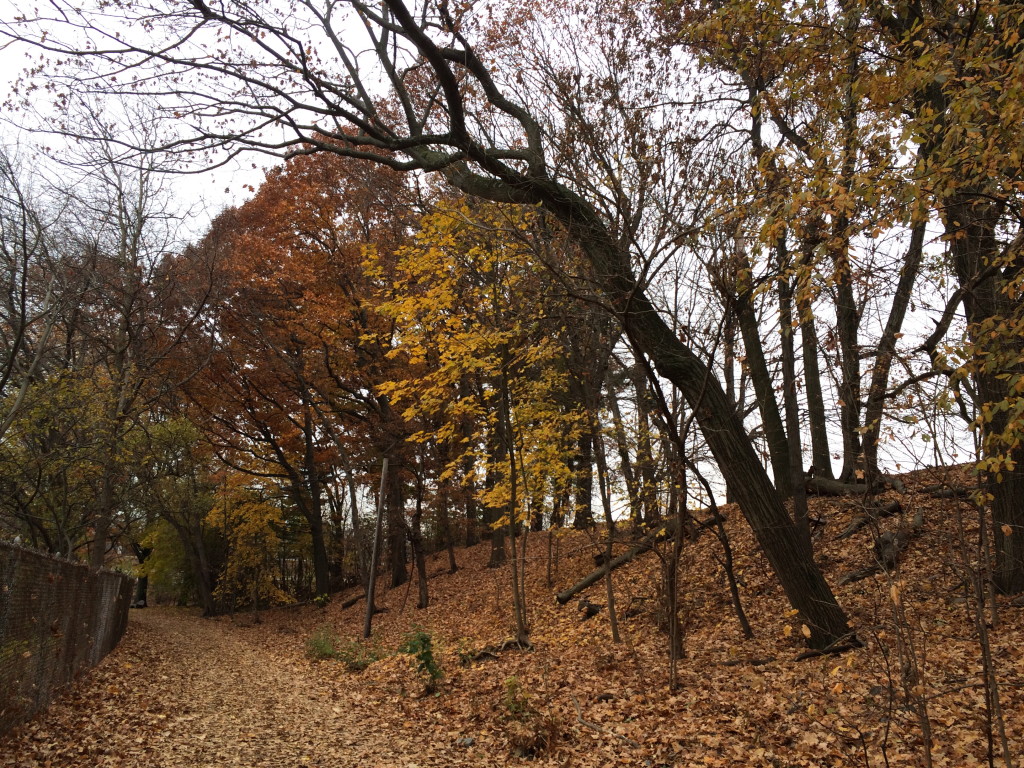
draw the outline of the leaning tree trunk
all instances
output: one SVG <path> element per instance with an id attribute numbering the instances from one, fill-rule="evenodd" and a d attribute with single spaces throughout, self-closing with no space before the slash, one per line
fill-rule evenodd
<path id="1" fill-rule="evenodd" d="M 850 633 L 848 622 L 765 471 L 733 407 L 711 369 L 671 329 L 643 291 L 632 272 L 627 251 L 623 250 L 591 207 L 568 190 L 550 182 L 537 184 L 539 201 L 560 219 L 574 241 L 585 250 L 600 281 L 601 288 L 634 343 L 651 361 L 658 372 L 677 387 L 689 403 L 713 456 L 791 603 L 809 629 L 811 647 L 826 648 Z"/>

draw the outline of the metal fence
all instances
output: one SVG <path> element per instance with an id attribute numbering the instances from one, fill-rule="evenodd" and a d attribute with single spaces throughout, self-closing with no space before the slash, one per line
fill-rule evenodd
<path id="1" fill-rule="evenodd" d="M 134 586 L 132 577 L 110 571 L 94 571 L 85 566 L 16 546 L 0 543 L 0 734 L 47 706 L 55 690 L 75 678 L 78 673 L 97 664 L 118 643 L 125 630 Z"/>

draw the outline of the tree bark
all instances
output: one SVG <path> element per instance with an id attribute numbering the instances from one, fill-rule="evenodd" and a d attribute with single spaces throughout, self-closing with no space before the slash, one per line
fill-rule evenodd
<path id="1" fill-rule="evenodd" d="M 796 355 L 794 345 L 794 332 L 792 312 L 793 294 L 792 285 L 788 276 L 783 276 L 779 282 L 779 297 L 782 353 L 783 393 L 786 421 L 794 519 L 804 547 L 809 551 L 813 551 L 806 492 L 803 481 L 802 460 L 802 444 L 796 387 Z M 781 237 L 777 247 L 781 269 L 787 257 L 785 240 Z"/>
<path id="2" fill-rule="evenodd" d="M 698 357 L 665 322 L 637 282 L 629 263 L 629 256 L 610 235 L 592 208 L 571 192 L 553 183 L 536 183 L 538 198 L 561 221 L 571 236 L 589 256 L 604 293 L 632 340 L 650 359 L 657 371 L 681 391 L 693 410 L 705 440 L 793 607 L 797 609 L 810 631 L 809 643 L 816 648 L 825 648 L 850 633 L 847 620 L 759 460 L 734 409 L 707 364 Z"/>
<path id="3" fill-rule="evenodd" d="M 819 364 L 818 353 L 818 340 L 815 321 L 809 299 L 801 289 L 797 294 L 797 305 L 800 318 L 801 348 L 804 371 L 804 378 L 811 442 L 812 465 L 816 476 L 832 479 L 833 474 Z"/>
<path id="4" fill-rule="evenodd" d="M 594 525 L 592 504 L 593 502 L 593 446 L 591 434 L 584 432 L 579 435 L 577 445 L 575 483 L 575 510 L 573 527 L 577 529 L 591 529 Z"/>
<path id="5" fill-rule="evenodd" d="M 771 460 L 776 488 L 784 499 L 792 494 L 789 451 L 786 434 L 774 388 L 774 384 L 766 362 L 759 330 L 759 324 L 749 293 L 742 293 L 735 298 L 736 313 L 742 337 L 746 362 L 754 389 Z"/>
<path id="6" fill-rule="evenodd" d="M 395 588 L 405 583 L 409 577 L 407 568 L 408 562 L 406 543 L 407 538 L 403 488 L 397 461 L 391 461 L 388 476 L 387 515 L 388 562 L 391 575 L 391 587 Z"/>
<path id="7" fill-rule="evenodd" d="M 1024 367 L 1019 362 L 1008 371 L 978 361 L 974 375 L 979 409 L 990 408 L 989 416 L 982 423 L 983 452 L 986 459 L 999 461 L 1004 455 L 1014 467 L 983 472 L 984 486 L 990 495 L 996 559 L 993 577 L 997 588 L 1008 595 L 1024 592 L 1024 486 L 1024 446 L 1008 447 L 1000 444 L 997 437 L 1009 426 L 1009 414 L 1004 410 L 992 407 L 1008 398 L 1008 386 L 999 375 L 1024 373 Z M 944 222 L 960 286 L 973 285 L 973 289 L 964 293 L 963 303 L 972 342 L 976 347 L 975 354 L 982 354 L 987 345 L 983 329 L 986 322 L 997 324 L 1014 314 L 1003 288 L 1007 277 L 997 271 L 979 282 L 978 277 L 991 265 L 997 263 L 998 251 L 996 231 L 1001 214 L 1000 205 L 981 196 L 965 191 L 946 200 L 944 208 Z M 1024 342 L 1019 339 L 1003 341 L 1015 346 L 1019 354 Z M 1015 271 L 1007 266 L 1007 273 Z"/>
<path id="8" fill-rule="evenodd" d="M 862 438 L 865 468 L 865 481 L 873 488 L 880 480 L 880 471 L 878 464 L 878 445 L 889 376 L 899 333 L 903 325 L 922 260 L 926 225 L 923 221 L 914 226 L 887 321 L 878 346 L 867 395 L 864 416 L 864 433 Z"/>

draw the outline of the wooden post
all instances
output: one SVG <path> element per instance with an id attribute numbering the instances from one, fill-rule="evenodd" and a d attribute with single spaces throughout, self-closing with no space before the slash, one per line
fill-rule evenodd
<path id="1" fill-rule="evenodd" d="M 375 531 L 366 596 L 366 609 L 363 634 L 364 639 L 370 638 L 371 634 L 372 619 L 375 608 L 375 591 L 376 579 L 379 557 L 383 523 L 383 513 L 385 504 L 386 482 L 388 467 L 388 457 L 383 458 Z"/>

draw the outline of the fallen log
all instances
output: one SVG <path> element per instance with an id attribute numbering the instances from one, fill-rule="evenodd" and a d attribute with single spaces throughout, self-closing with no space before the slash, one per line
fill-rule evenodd
<path id="1" fill-rule="evenodd" d="M 871 523 L 883 518 L 892 516 L 902 511 L 902 507 L 898 501 L 892 501 L 880 507 L 869 511 L 854 518 L 842 532 L 835 537 L 835 540 L 841 540 L 849 537 Z"/>
<path id="2" fill-rule="evenodd" d="M 920 489 L 919 492 L 932 496 L 933 498 L 948 499 L 969 499 L 976 489 L 972 488 L 958 487 L 942 483 L 926 486 Z"/>
<path id="3" fill-rule="evenodd" d="M 807 493 L 815 495 L 828 496 L 863 495 L 872 493 L 867 483 L 849 482 L 814 476 L 806 478 L 805 485 Z M 888 487 L 902 494 L 906 492 L 906 487 L 898 477 L 883 475 L 880 483 L 874 490 L 879 493 Z"/>
<path id="4" fill-rule="evenodd" d="M 909 543 L 917 534 L 923 526 L 923 514 L 918 510 L 910 524 L 893 531 L 887 532 L 877 537 L 873 543 L 872 554 L 875 562 L 864 568 L 848 573 L 839 580 L 838 585 L 841 586 L 865 579 L 877 573 L 892 571 Z"/>
<path id="5" fill-rule="evenodd" d="M 580 592 L 596 583 L 605 576 L 608 571 L 613 571 L 632 560 L 636 557 L 651 550 L 656 543 L 674 534 L 678 519 L 674 518 L 665 522 L 650 532 L 636 544 L 624 553 L 612 559 L 608 565 L 603 564 L 591 572 L 577 583 L 556 595 L 556 599 L 559 604 L 564 605 Z M 692 538 L 696 538 L 704 530 L 725 520 L 722 515 L 714 515 L 695 524 L 691 522 L 688 526 L 684 520 L 684 531 Z"/>
<path id="6" fill-rule="evenodd" d="M 365 598 L 365 594 L 360 594 L 350 597 L 341 603 L 341 608 L 346 609 L 351 607 L 355 605 L 360 601 Z"/>
<path id="7" fill-rule="evenodd" d="M 868 488 L 867 484 L 861 483 L 850 483 L 822 477 L 811 477 L 806 480 L 806 490 L 808 494 L 831 496 L 838 496 L 860 494 L 864 494 L 868 493 Z"/>

